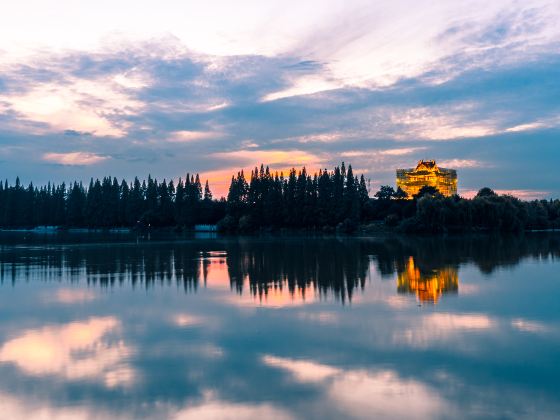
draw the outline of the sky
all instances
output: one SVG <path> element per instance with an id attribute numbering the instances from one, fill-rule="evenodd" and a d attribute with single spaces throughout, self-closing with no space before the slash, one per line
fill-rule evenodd
<path id="1" fill-rule="evenodd" d="M 134 176 L 176 180 L 196 171 L 209 181 L 216 197 L 226 193 L 232 173 L 263 163 L 278 172 L 305 165 L 311 172 L 345 162 L 371 180 L 372 193 L 382 184 L 395 185 L 395 168 L 414 166 L 419 159 L 436 159 L 440 166 L 458 169 L 459 192 L 468 197 L 485 185 L 526 199 L 560 197 L 560 0 L 467 0 L 459 1 L 413 0 L 266 0 L 210 0 L 202 1 L 178 0 L 21 0 L 14 2 L 2 1 L 0 20 L 0 177 L 38 185 L 110 175 L 131 180 Z"/>

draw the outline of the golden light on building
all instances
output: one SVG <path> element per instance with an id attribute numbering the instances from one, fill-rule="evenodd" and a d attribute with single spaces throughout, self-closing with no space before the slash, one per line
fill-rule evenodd
<path id="1" fill-rule="evenodd" d="M 419 192 L 422 187 L 427 186 L 435 187 L 443 196 L 451 196 L 457 194 L 457 175 L 456 170 L 452 169 L 439 168 L 434 160 L 420 160 L 415 168 L 405 169 L 397 169 L 396 174 L 396 178 L 397 187 L 400 187 L 407 194 L 410 199 Z"/>
<path id="2" fill-rule="evenodd" d="M 413 257 L 410 256 L 404 271 L 398 273 L 397 284 L 397 291 L 400 293 L 414 293 L 420 302 L 425 303 L 437 303 L 443 293 L 457 293 L 459 281 L 458 276 L 458 269 L 455 267 L 447 267 L 430 270 L 426 272 L 421 271 L 416 265 Z"/>

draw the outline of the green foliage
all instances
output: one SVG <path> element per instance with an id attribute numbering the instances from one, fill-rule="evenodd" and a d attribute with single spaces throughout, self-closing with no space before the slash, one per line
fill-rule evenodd
<path id="1" fill-rule="evenodd" d="M 440 195 L 440 194 L 437 188 L 432 186 L 423 186 L 419 191 L 414 197 L 415 199 L 419 199 L 425 196 L 433 196 Z"/>
<path id="2" fill-rule="evenodd" d="M 487 197 L 496 196 L 497 194 L 491 189 L 487 187 L 483 187 L 485 188 L 480 189 L 477 194 L 476 196 L 477 198 L 482 197 Z"/>
<path id="3" fill-rule="evenodd" d="M 374 195 L 377 199 L 382 200 L 391 200 L 395 195 L 395 190 L 390 186 L 384 185 L 386 186 L 381 186 L 379 191 Z"/>
<path id="4" fill-rule="evenodd" d="M 397 190 L 394 195 L 394 198 L 399 200 L 403 200 L 408 198 L 408 194 L 403 190 L 402 191 L 401 187 L 398 187 Z"/>
<path id="5" fill-rule="evenodd" d="M 363 208 L 363 221 L 383 221 L 388 226 L 396 226 L 399 231 L 410 233 L 434 233 L 476 231 L 517 232 L 522 230 L 560 228 L 560 200 L 545 200 L 525 202 L 511 196 L 497 194 L 489 188 L 484 188 L 472 199 L 464 199 L 457 196 L 449 197 L 443 197 L 434 187 L 423 187 L 413 200 L 396 199 L 399 194 L 395 193 L 392 200 L 387 198 L 389 190 L 384 185 L 376 195 L 377 199 L 370 200 Z"/>

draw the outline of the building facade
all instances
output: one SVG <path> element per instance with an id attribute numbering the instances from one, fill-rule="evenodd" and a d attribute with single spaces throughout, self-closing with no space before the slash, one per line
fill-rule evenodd
<path id="1" fill-rule="evenodd" d="M 427 186 L 435 187 L 443 196 L 451 196 L 457 194 L 457 175 L 456 170 L 451 169 L 439 168 L 434 160 L 420 160 L 415 168 L 405 169 L 397 169 L 396 174 L 396 184 L 411 198 L 419 192 L 422 187 Z"/>

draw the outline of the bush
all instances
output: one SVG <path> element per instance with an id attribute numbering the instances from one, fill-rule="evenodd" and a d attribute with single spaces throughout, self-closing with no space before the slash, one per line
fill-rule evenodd
<path id="1" fill-rule="evenodd" d="M 348 233 L 346 234 L 352 233 L 356 231 L 358 227 L 358 223 L 354 220 L 349 218 L 346 218 L 345 220 L 337 225 L 337 231 L 343 233 Z"/>
<path id="2" fill-rule="evenodd" d="M 234 217 L 230 215 L 227 215 L 217 223 L 217 230 L 220 232 L 228 233 L 232 233 L 236 231 L 237 227 L 237 223 Z"/>
<path id="3" fill-rule="evenodd" d="M 390 227 L 394 227 L 398 225 L 399 221 L 400 220 L 398 215 L 393 213 L 393 214 L 388 215 L 384 220 L 385 225 L 386 225 Z"/>
<path id="4" fill-rule="evenodd" d="M 255 227 L 251 216 L 249 215 L 243 215 L 239 220 L 238 227 L 238 231 L 241 233 L 247 233 L 251 232 L 255 230 Z"/>

